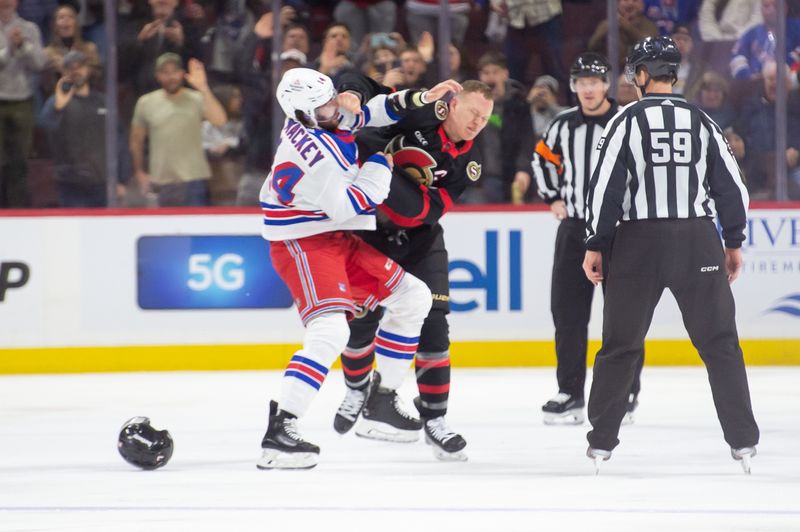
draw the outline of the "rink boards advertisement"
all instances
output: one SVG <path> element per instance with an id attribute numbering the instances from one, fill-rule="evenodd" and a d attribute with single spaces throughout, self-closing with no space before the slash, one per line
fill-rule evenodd
<path id="1" fill-rule="evenodd" d="M 0 216 L 0 373 L 156 369 L 281 368 L 302 338 L 303 331 L 290 294 L 270 264 L 268 243 L 259 237 L 260 215 L 242 210 L 212 214 L 175 210 L 168 213 L 117 211 L 98 216 L 48 211 L 46 215 Z M 527 209 L 473 210 L 450 213 L 443 221 L 449 253 L 452 355 L 455 366 L 526 366 L 554 364 L 549 290 L 557 222 L 548 211 Z M 777 209 L 752 209 L 749 216 L 743 275 L 733 284 L 739 332 L 748 362 L 766 364 L 800 364 L 800 208 Z M 648 338 L 647 361 L 654 364 L 683 364 L 700 362 L 687 338 L 675 300 L 665 291 L 657 309 Z M 597 349 L 602 319 L 602 292 L 596 290 L 590 332 L 592 353 Z"/>

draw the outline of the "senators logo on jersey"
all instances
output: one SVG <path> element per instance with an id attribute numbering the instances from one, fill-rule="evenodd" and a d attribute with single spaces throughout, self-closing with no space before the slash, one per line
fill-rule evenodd
<path id="1" fill-rule="evenodd" d="M 447 103 L 442 100 L 438 100 L 435 104 L 435 113 L 437 120 L 444 121 L 447 117 L 449 113 L 449 108 Z"/>
<path id="2" fill-rule="evenodd" d="M 405 141 L 402 135 L 398 135 L 390 141 L 385 150 L 392 154 L 394 159 L 394 165 L 400 168 L 413 179 L 417 182 L 430 187 L 434 181 L 434 172 L 437 164 L 434 158 L 424 150 L 416 147 L 405 145 Z"/>
<path id="3" fill-rule="evenodd" d="M 474 161 L 470 161 L 466 167 L 466 174 L 468 178 L 472 181 L 476 181 L 480 178 L 482 169 L 481 165 Z"/>

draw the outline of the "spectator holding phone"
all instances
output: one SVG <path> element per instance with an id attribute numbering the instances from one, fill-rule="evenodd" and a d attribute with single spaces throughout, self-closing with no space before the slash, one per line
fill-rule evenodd
<path id="1" fill-rule="evenodd" d="M 550 123 L 556 115 L 566 109 L 558 104 L 559 83 L 555 78 L 549 75 L 541 75 L 535 81 L 527 96 L 527 102 L 529 103 L 533 129 L 535 138 L 539 139 L 543 137 Z"/>
<path id="2" fill-rule="evenodd" d="M 63 76 L 57 82 L 54 94 L 46 101 L 42 111 L 42 122 L 50 134 L 49 138 L 54 161 L 54 168 L 60 206 L 68 208 L 82 208 L 103 207 L 107 206 L 105 155 L 105 124 L 106 104 L 104 95 L 92 89 L 89 82 L 92 70 L 90 57 L 79 51 L 70 51 L 62 59 Z"/>
<path id="3" fill-rule="evenodd" d="M 142 26 L 137 35 L 134 49 L 129 51 L 130 57 L 119 60 L 123 70 L 122 76 L 125 80 L 130 77 L 124 70 L 127 65 L 134 69 L 133 76 L 135 87 L 135 92 L 139 95 L 158 88 L 153 66 L 157 58 L 163 54 L 169 52 L 177 54 L 184 60 L 190 57 L 198 57 L 199 39 L 199 29 L 191 19 L 182 17 L 178 10 L 178 0 L 148 0 L 152 14 L 152 20 Z M 190 14 L 197 10 L 189 9 Z"/>
<path id="4" fill-rule="evenodd" d="M 405 83 L 405 77 L 401 68 L 401 63 L 396 53 L 394 48 L 387 46 L 379 46 L 372 48 L 371 60 L 365 69 L 368 76 L 379 83 L 388 87 L 395 89 L 399 86 Z"/>
<path id="5" fill-rule="evenodd" d="M 394 30 L 397 16 L 397 6 L 394 0 L 341 0 L 334 9 L 334 17 L 337 22 L 346 23 L 350 30 L 352 47 L 362 42 L 365 35 L 370 34 L 386 35 Z M 394 47 L 395 43 L 388 45 Z"/>

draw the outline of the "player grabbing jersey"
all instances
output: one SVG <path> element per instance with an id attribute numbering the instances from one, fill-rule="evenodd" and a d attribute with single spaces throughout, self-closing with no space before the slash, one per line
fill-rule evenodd
<path id="1" fill-rule="evenodd" d="M 452 81 L 443 82 L 427 92 L 409 91 L 377 96 L 361 108 L 357 97 L 349 93 L 337 95 L 330 78 L 312 69 L 287 70 L 278 86 L 277 99 L 287 116 L 271 171 L 261 191 L 264 238 L 270 241 L 271 262 L 290 290 L 306 330 L 302 348 L 293 355 L 285 371 L 279 401 L 270 403 L 268 427 L 262 441 L 262 456 L 257 465 L 262 469 L 315 467 L 320 448 L 302 439 L 297 428 L 297 419 L 303 416 L 322 384 L 334 359 L 344 350 L 350 335 L 347 320 L 362 308 L 374 308 L 379 304 L 387 309 L 375 337 L 388 343 L 387 354 L 379 359 L 385 387 L 394 390 L 401 384 L 418 341 L 421 325 L 431 306 L 431 294 L 425 284 L 348 231 L 357 229 L 375 229 L 375 208 L 388 196 L 393 158 L 381 152 L 371 155 L 359 168 L 353 133 L 365 125 L 388 125 L 398 120 L 408 111 L 451 91 L 458 92 L 461 86 Z"/>
<path id="2" fill-rule="evenodd" d="M 409 417 L 383 392 L 385 377 L 382 370 L 371 377 L 374 357 L 380 359 L 386 348 L 382 342 L 373 340 L 381 318 L 380 309 L 350 322 L 351 335 L 341 359 L 348 390 L 334 421 L 334 428 L 341 433 L 349 431 L 360 415 L 364 418 L 355 431 L 361 436 L 396 441 L 414 441 L 422 431 L 437 459 L 466 461 L 466 440 L 446 423 L 450 384 L 449 329 L 446 316 L 449 312 L 448 258 L 443 229 L 439 222 L 470 183 L 480 177 L 482 164 L 471 149 L 474 139 L 485 126 L 492 112 L 493 102 L 490 87 L 478 81 L 470 80 L 463 83 L 463 90 L 454 96 L 413 111 L 396 124 L 388 127 L 366 129 L 357 136 L 364 156 L 385 149 L 393 154 L 395 163 L 389 196 L 380 207 L 377 231 L 360 234 L 366 241 L 424 281 L 433 294 L 433 304 L 422 326 L 415 364 L 419 396 L 414 402 L 421 419 Z"/>

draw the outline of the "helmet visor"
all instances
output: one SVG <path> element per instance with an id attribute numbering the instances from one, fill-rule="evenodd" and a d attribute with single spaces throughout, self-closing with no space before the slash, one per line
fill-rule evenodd
<path id="1" fill-rule="evenodd" d="M 317 107 L 314 111 L 315 115 L 314 119 L 318 122 L 327 122 L 335 118 L 338 114 L 337 93 L 338 92 L 334 91 L 332 98 L 327 102 Z"/>

